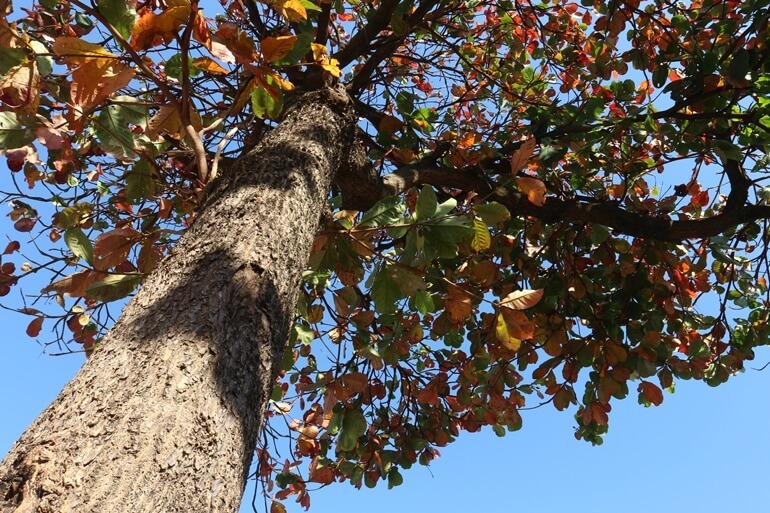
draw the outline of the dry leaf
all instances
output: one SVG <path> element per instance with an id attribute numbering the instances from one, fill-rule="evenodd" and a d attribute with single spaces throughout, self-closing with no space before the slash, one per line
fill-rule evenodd
<path id="1" fill-rule="evenodd" d="M 269 62 L 274 62 L 283 58 L 293 49 L 297 39 L 296 36 L 280 36 L 276 37 L 268 37 L 260 42 L 260 47 L 262 51 L 263 58 Z"/>
<path id="2" fill-rule="evenodd" d="M 511 159 L 511 163 L 510 167 L 513 174 L 517 173 L 522 169 L 523 169 L 532 155 L 536 147 L 537 143 L 534 136 L 531 136 L 522 143 L 518 150 L 515 151 Z"/>
<path id="3" fill-rule="evenodd" d="M 516 177 L 517 184 L 520 191 L 527 195 L 528 200 L 536 206 L 544 206 L 545 200 L 546 188 L 544 182 L 538 179 L 530 177 Z"/>

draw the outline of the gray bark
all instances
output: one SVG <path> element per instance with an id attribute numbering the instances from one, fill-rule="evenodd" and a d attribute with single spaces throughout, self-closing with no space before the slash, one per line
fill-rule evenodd
<path id="1" fill-rule="evenodd" d="M 170 257 L 149 277 L 91 359 L 20 438 L 0 466 L 0 512 L 234 512 L 238 509 L 260 426 L 295 311 L 299 285 L 333 174 L 347 157 L 356 124 L 347 97 L 332 88 L 302 95 L 288 110 L 280 125 L 255 149 L 229 169 L 213 185 L 193 226 L 186 232 Z"/>

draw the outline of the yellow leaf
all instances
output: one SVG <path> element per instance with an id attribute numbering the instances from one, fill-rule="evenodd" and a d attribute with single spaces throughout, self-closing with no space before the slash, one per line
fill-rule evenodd
<path id="1" fill-rule="evenodd" d="M 296 41 L 296 36 L 279 36 L 277 37 L 268 37 L 261 41 L 260 45 L 264 59 L 270 62 L 274 62 L 280 60 L 293 49 Z"/>
<path id="2" fill-rule="evenodd" d="M 215 74 L 227 74 L 228 71 L 211 58 L 207 57 L 201 57 L 193 60 L 193 65 L 197 68 L 204 71 Z"/>
<path id="3" fill-rule="evenodd" d="M 473 218 L 474 230 L 474 236 L 470 246 L 475 250 L 473 251 L 479 252 L 488 249 L 491 243 L 491 235 L 485 223 L 481 219 Z"/>
<path id="4" fill-rule="evenodd" d="M 328 51 L 325 45 L 320 44 L 316 43 L 311 43 L 311 49 L 313 53 L 314 62 L 320 62 L 328 56 Z"/>
<path id="5" fill-rule="evenodd" d="M 307 19 L 307 14 L 306 10 L 300 1 L 301 0 L 273 0 L 268 3 L 273 9 L 289 21 L 292 22 L 300 22 Z"/>
<path id="6" fill-rule="evenodd" d="M 513 310 L 524 310 L 532 307 L 540 301 L 544 293 L 544 289 L 538 289 L 534 290 L 528 289 L 513 292 L 506 296 L 499 304 L 500 308 L 505 308 Z"/>
<path id="7" fill-rule="evenodd" d="M 333 58 L 331 59 L 324 59 L 321 63 L 321 67 L 332 75 L 336 77 L 341 76 L 341 70 L 339 67 L 339 61 Z"/>
<path id="8" fill-rule="evenodd" d="M 54 41 L 53 50 L 56 55 L 63 58 L 69 64 L 77 65 L 95 58 L 108 58 L 117 59 L 116 55 L 108 51 L 100 45 L 87 42 L 79 38 L 71 37 L 59 37 Z"/>
<path id="9" fill-rule="evenodd" d="M 544 182 L 538 179 L 530 177 L 516 177 L 517 184 L 520 191 L 527 195 L 528 200 L 536 206 L 544 206 L 545 200 L 546 188 Z"/>
<path id="10" fill-rule="evenodd" d="M 522 340 L 526 339 L 530 339 L 534 336 L 535 326 L 533 322 L 527 318 L 525 314 L 519 311 L 501 308 L 497 315 L 495 329 L 495 334 L 498 341 L 508 348 L 515 351 L 519 349 Z"/>
<path id="11" fill-rule="evenodd" d="M 144 50 L 164 43 L 167 44 L 171 42 L 181 26 L 189 21 L 192 10 L 189 1 L 181 0 L 174 2 L 175 6 L 171 7 L 159 14 L 149 11 L 143 14 L 134 25 L 131 37 L 131 46 L 136 50 Z"/>
<path id="12" fill-rule="evenodd" d="M 511 166 L 510 164 L 511 172 L 514 174 L 523 169 L 526 164 L 533 153 L 537 143 L 534 137 L 531 136 L 523 142 L 519 148 L 513 155 L 511 159 Z"/>
<path id="13" fill-rule="evenodd" d="M 505 347 L 513 351 L 518 351 L 521 345 L 521 340 L 514 337 L 509 333 L 507 324 L 502 314 L 498 314 L 496 317 L 495 332 L 496 339 Z"/>

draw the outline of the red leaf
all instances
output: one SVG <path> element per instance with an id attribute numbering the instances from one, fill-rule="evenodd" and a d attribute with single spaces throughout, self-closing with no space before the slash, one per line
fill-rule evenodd
<path id="1" fill-rule="evenodd" d="M 638 387 L 638 391 L 643 394 L 646 400 L 650 403 L 656 406 L 660 405 L 663 401 L 663 394 L 661 389 L 656 385 L 650 382 L 642 381 Z"/>

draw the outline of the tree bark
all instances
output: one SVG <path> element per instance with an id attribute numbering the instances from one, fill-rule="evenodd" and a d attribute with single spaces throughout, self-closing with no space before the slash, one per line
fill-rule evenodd
<path id="1" fill-rule="evenodd" d="M 147 280 L 93 356 L 59 396 L 22 435 L 0 466 L 0 512 L 233 512 L 238 510 L 261 423 L 294 315 L 299 286 L 333 174 L 345 162 L 354 134 L 356 119 L 346 95 L 335 89 L 325 89 L 299 96 L 277 128 L 258 146 L 213 183 L 197 218 L 171 254 Z"/>

